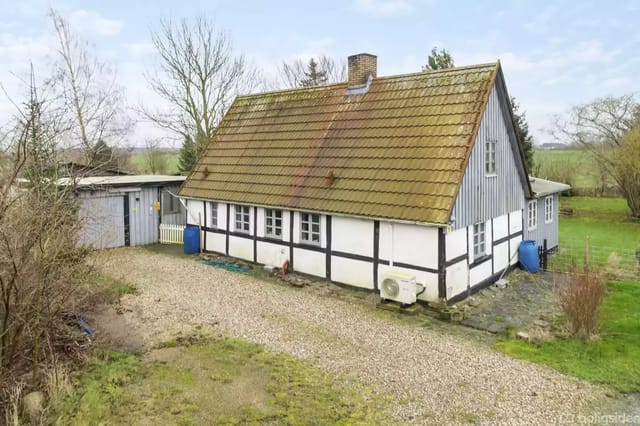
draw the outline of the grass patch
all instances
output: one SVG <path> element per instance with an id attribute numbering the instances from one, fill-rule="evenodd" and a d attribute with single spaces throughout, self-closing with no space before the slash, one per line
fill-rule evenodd
<path id="1" fill-rule="evenodd" d="M 173 342 L 142 357 L 134 355 L 110 352 L 92 359 L 80 378 L 74 394 L 57 405 L 54 422 L 60 424 L 136 424 L 142 421 L 148 424 L 258 424 L 262 423 L 285 424 L 394 424 L 389 414 L 392 399 L 380 396 L 368 387 L 327 372 L 309 363 L 281 354 L 274 354 L 257 345 L 239 339 L 220 338 L 183 346 Z"/>
<path id="2" fill-rule="evenodd" d="M 577 339 L 556 340 L 536 345 L 519 340 L 503 340 L 496 342 L 495 348 L 515 357 L 548 365 L 561 371 L 594 382 L 607 384 L 622 392 L 640 392 L 640 329 L 640 312 L 637 308 L 637 304 L 640 299 L 640 282 L 610 282 L 609 293 L 602 306 L 599 338 L 588 343 Z"/>
<path id="3" fill-rule="evenodd" d="M 162 155 L 166 158 L 167 165 L 166 174 L 178 174 L 179 172 L 178 166 L 179 156 L 178 152 L 167 152 Z M 144 173 L 148 172 L 146 163 L 145 154 L 134 154 L 129 159 L 129 165 L 136 171 L 140 173 Z"/>
<path id="4" fill-rule="evenodd" d="M 640 316 L 637 303 L 640 298 L 640 281 L 635 280 L 609 282 L 607 295 L 601 308 L 598 338 L 589 342 L 574 339 L 554 340 L 536 345 L 508 336 L 495 343 L 495 348 L 516 357 L 551 366 L 563 372 L 591 381 L 610 385 L 621 392 L 640 392 Z M 589 238 L 592 254 L 599 255 L 595 263 L 605 263 L 610 252 L 614 251 L 628 259 L 627 268 L 633 268 L 635 249 L 640 246 L 640 224 L 626 221 L 628 211 L 624 200 L 613 198 L 570 197 L 561 199 L 562 206 L 575 208 L 576 216 L 560 218 L 560 252 L 550 259 L 552 264 L 562 261 L 568 247 L 577 261 L 582 261 L 584 250 L 584 241 Z"/>

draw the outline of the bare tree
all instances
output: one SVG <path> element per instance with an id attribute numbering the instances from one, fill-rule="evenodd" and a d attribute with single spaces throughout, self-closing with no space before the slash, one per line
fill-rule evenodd
<path id="1" fill-rule="evenodd" d="M 640 149 L 640 144 L 635 141 L 640 127 L 640 105 L 634 95 L 600 98 L 586 104 L 576 106 L 570 110 L 567 118 L 556 117 L 553 133 L 560 141 L 572 143 L 585 149 L 592 153 L 601 166 L 616 184 L 621 193 L 625 197 L 633 218 L 640 219 L 640 180 L 629 168 L 623 157 L 634 158 L 635 149 Z M 636 163 L 631 169 L 638 167 Z"/>
<path id="2" fill-rule="evenodd" d="M 168 159 L 166 153 L 162 151 L 158 140 L 154 139 L 148 139 L 145 144 L 144 159 L 144 172 L 152 174 L 166 174 L 168 169 Z"/>
<path id="3" fill-rule="evenodd" d="M 87 250 L 77 245 L 77 236 L 81 226 L 77 218 L 77 203 L 74 197 L 72 184 L 60 186 L 57 177 L 56 159 L 57 145 L 61 138 L 56 126 L 49 122 L 49 103 L 39 98 L 32 72 L 28 98 L 24 106 L 20 106 L 14 129 L 4 136 L 0 144 L 5 154 L 5 165 L 0 172 L 0 383 L 14 372 L 32 368 L 34 385 L 38 379 L 38 366 L 50 351 L 45 351 L 59 324 L 61 312 L 68 304 L 87 270 L 85 262 Z"/>
<path id="4" fill-rule="evenodd" d="M 279 87 L 292 88 L 319 86 L 333 84 L 343 82 L 347 80 L 346 62 L 336 62 L 333 58 L 323 55 L 316 58 L 311 58 L 308 62 L 304 62 L 300 59 L 289 62 L 283 61 L 278 70 L 279 83 Z"/>
<path id="5" fill-rule="evenodd" d="M 211 139 L 219 123 L 237 94 L 251 91 L 258 82 L 257 73 L 247 63 L 243 56 L 235 53 L 232 45 L 227 35 L 217 29 L 211 21 L 201 17 L 191 21 L 184 19 L 178 22 L 170 21 L 162 22 L 159 30 L 152 34 L 152 41 L 159 57 L 159 67 L 157 71 L 146 76 L 151 87 L 166 103 L 166 108 L 154 109 L 142 107 L 144 115 L 157 125 L 172 132 L 180 141 L 193 140 L 196 152 L 192 157 L 196 159 Z M 193 161 L 188 161 L 184 166 L 183 172 L 188 171 L 193 165 Z"/>
<path id="6" fill-rule="evenodd" d="M 111 144 L 117 144 L 128 132 L 131 124 L 125 113 L 124 88 L 117 83 L 117 74 L 113 66 L 90 55 L 90 47 L 88 43 L 79 39 L 71 30 L 67 21 L 52 8 L 49 13 L 56 34 L 57 46 L 53 77 L 49 80 L 49 85 L 55 90 L 60 109 L 63 113 L 65 128 L 65 136 L 74 148 L 81 148 L 85 162 L 91 166 L 102 159 L 101 154 L 105 151 L 100 148 L 107 141 Z"/>

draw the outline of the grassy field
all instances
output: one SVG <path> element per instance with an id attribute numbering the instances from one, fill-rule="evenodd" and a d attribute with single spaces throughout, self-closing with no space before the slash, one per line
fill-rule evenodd
<path id="1" fill-rule="evenodd" d="M 130 157 L 129 162 L 131 168 L 140 173 L 149 173 L 145 164 L 145 159 L 143 154 L 135 154 Z M 175 174 L 179 173 L 178 166 L 178 161 L 179 155 L 176 153 L 168 153 L 164 154 L 165 159 L 166 157 L 167 167 L 166 174 Z"/>
<path id="2" fill-rule="evenodd" d="M 368 387 L 324 371 L 310 363 L 279 354 L 274 354 L 257 345 L 239 339 L 220 337 L 216 338 L 178 339 L 143 356 L 105 351 L 99 353 L 91 359 L 72 394 L 52 404 L 52 422 L 58 424 L 260 424 L 264 423 L 297 425 L 312 424 L 394 424 L 389 414 L 393 398 L 379 396 Z"/>
<path id="3" fill-rule="evenodd" d="M 608 285 L 608 293 L 602 306 L 600 322 L 599 335 L 593 341 L 585 342 L 575 339 L 557 339 L 537 345 L 519 340 L 505 339 L 494 344 L 497 349 L 516 357 L 549 365 L 561 371 L 585 379 L 610 385 L 621 392 L 640 392 L 640 311 L 637 304 L 640 299 L 640 280 L 635 279 L 624 281 L 611 281 Z M 578 241 L 583 241 L 588 236 L 593 247 L 602 247 L 622 253 L 631 253 L 636 247 L 640 247 L 640 224 L 627 222 L 628 212 L 624 199 L 601 199 L 582 197 L 562 198 L 562 207 L 573 207 L 577 214 L 572 217 L 560 217 L 560 247 Z"/>
<path id="4" fill-rule="evenodd" d="M 603 178 L 611 191 L 612 183 L 609 178 L 600 176 L 596 160 L 587 152 L 579 150 L 536 150 L 534 156 L 534 169 L 529 172 L 538 177 L 566 183 L 571 185 L 578 194 L 589 194 L 593 195 L 595 190 L 602 186 Z"/>

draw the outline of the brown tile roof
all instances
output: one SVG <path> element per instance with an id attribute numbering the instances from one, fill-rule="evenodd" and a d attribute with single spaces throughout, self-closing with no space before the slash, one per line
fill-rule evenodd
<path id="1" fill-rule="evenodd" d="M 499 70 L 498 63 L 374 79 L 365 95 L 347 95 L 346 84 L 242 96 L 236 99 L 196 167 L 183 185 L 179 195 L 186 197 L 374 217 L 443 224 L 448 222 L 492 84 Z"/>

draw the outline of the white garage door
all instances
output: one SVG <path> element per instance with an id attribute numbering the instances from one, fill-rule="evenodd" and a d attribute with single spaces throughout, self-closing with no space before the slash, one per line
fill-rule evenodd
<path id="1" fill-rule="evenodd" d="M 81 200 L 81 208 L 79 214 L 79 218 L 83 223 L 83 229 L 80 236 L 80 243 L 90 245 L 99 249 L 125 246 L 124 229 L 124 201 L 122 195 L 100 194 L 93 196 L 87 196 Z"/>

